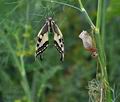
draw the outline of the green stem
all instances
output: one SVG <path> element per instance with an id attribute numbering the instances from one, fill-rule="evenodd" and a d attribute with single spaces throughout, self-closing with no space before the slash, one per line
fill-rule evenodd
<path id="1" fill-rule="evenodd" d="M 22 77 L 21 84 L 25 92 L 25 93 L 27 96 L 29 102 L 32 102 L 30 89 L 26 75 L 24 64 L 23 56 L 21 54 L 20 59 L 21 65 L 20 69 L 21 77 Z"/>
<path id="2" fill-rule="evenodd" d="M 105 45 L 104 41 L 105 43 L 105 29 L 106 19 L 105 21 L 106 17 L 106 14 L 105 16 L 106 12 L 106 0 L 103 0 L 102 15 L 102 19 L 101 20 L 102 24 L 100 25 L 102 25 L 101 30 L 102 34 L 101 32 L 102 40 L 103 49 L 104 47 L 105 49 L 104 45 Z M 105 64 L 106 62 L 106 57 L 105 52 L 104 50 Z"/>
<path id="3" fill-rule="evenodd" d="M 95 29 L 95 26 L 89 16 L 87 12 L 84 8 L 83 4 L 82 4 L 81 0 L 78 0 L 79 2 L 80 7 L 81 11 L 86 18 L 86 19 L 92 28 L 93 29 Z"/>
<path id="4" fill-rule="evenodd" d="M 102 5 L 102 0 L 98 0 L 98 6 L 97 10 L 98 8 L 97 13 L 96 26 L 98 28 L 102 27 L 101 26 L 101 19 L 102 11 L 101 13 Z"/>
<path id="5" fill-rule="evenodd" d="M 80 5 L 80 8 L 84 8 L 83 4 L 82 4 L 81 0 L 78 0 Z"/>
<path id="6" fill-rule="evenodd" d="M 33 102 L 31 94 L 31 92 L 27 78 L 26 73 L 24 62 L 24 58 L 23 54 L 21 54 L 20 59 L 21 64 L 20 71 L 22 77 L 21 84 L 24 90 L 29 102 Z M 29 4 L 28 0 L 27 0 L 26 13 L 26 24 L 28 24 L 29 19 L 29 15 L 28 17 L 29 13 Z M 22 51 L 22 53 L 25 49 L 26 40 L 24 39 Z M 27 28 L 25 28 L 25 32 L 27 32 Z"/>
<path id="7" fill-rule="evenodd" d="M 106 100 L 104 101 L 108 102 L 111 102 L 112 100 L 110 93 L 110 87 L 109 85 L 107 72 L 106 65 L 106 56 L 105 52 L 104 48 L 105 50 L 104 46 L 104 42 L 105 28 L 105 0 L 98 0 L 98 8 L 97 13 L 96 28 L 95 32 L 96 34 L 96 40 L 99 52 L 99 56 L 97 57 L 99 57 L 99 61 L 102 75 L 102 81 L 105 87 L 104 90 Z"/>
<path id="8" fill-rule="evenodd" d="M 105 19 L 105 0 L 98 0 L 98 9 L 97 14 L 96 27 L 95 27 L 90 18 L 88 15 L 88 14 L 84 8 L 83 4 L 82 4 L 81 0 L 78 0 L 80 5 L 81 10 L 85 16 L 88 22 L 91 26 L 91 27 L 95 29 L 95 37 L 97 45 L 98 51 L 99 57 L 98 55 L 98 59 L 100 66 L 102 78 L 101 76 L 102 80 L 102 83 L 103 81 L 105 87 L 104 91 L 106 100 L 106 102 L 111 102 L 112 98 L 110 97 L 110 93 L 109 89 L 110 90 L 108 81 L 108 77 L 106 67 L 106 59 L 104 47 L 104 43 L 103 39 L 104 41 L 105 27 L 105 21 L 104 23 Z"/>
<path id="9" fill-rule="evenodd" d="M 103 70 L 102 76 L 105 77 L 106 81 L 108 78 L 107 77 L 106 64 L 106 60 L 105 56 L 104 45 L 102 39 L 103 39 L 101 35 L 104 33 L 101 31 L 102 23 L 105 23 L 103 22 L 102 21 L 102 17 L 103 17 L 102 13 L 103 7 L 103 0 L 98 0 L 98 9 L 97 14 L 96 27 L 95 34 L 96 32 L 96 41 L 98 46 L 99 54 L 99 61 L 100 61 L 102 65 L 100 66 L 102 66 L 101 69 L 102 70 Z"/>
<path id="10" fill-rule="evenodd" d="M 10 43 L 9 39 L 4 36 L 3 37 L 7 44 L 6 44 L 8 49 L 10 52 L 16 65 L 16 68 L 18 68 L 18 70 L 20 73 L 22 79 L 21 80 L 21 84 L 23 88 L 23 89 L 25 92 L 25 93 L 30 101 L 28 102 L 32 102 L 30 97 L 31 97 L 28 83 L 26 76 L 24 65 L 23 56 L 20 57 L 20 62 L 18 59 L 16 55 L 16 53 L 14 49 L 12 47 Z"/>

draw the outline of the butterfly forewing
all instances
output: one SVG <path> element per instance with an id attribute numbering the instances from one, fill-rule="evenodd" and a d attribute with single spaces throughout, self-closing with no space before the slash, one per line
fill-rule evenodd
<path id="1" fill-rule="evenodd" d="M 51 26 L 52 26 L 52 30 L 54 34 L 54 44 L 56 48 L 59 52 L 61 56 L 60 60 L 63 61 L 64 61 L 64 45 L 63 36 L 58 26 L 57 27 L 57 23 L 56 25 L 54 21 L 50 22 L 52 23 Z"/>
<path id="2" fill-rule="evenodd" d="M 36 52 L 36 56 L 35 54 L 36 58 L 39 54 L 40 56 L 41 61 L 42 59 L 42 54 L 48 46 L 48 42 L 49 44 L 48 39 L 48 22 L 46 22 L 38 34 L 37 39 L 37 43 Z"/>

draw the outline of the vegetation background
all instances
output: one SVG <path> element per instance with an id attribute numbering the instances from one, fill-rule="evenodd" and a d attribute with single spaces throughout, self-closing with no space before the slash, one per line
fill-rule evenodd
<path id="1" fill-rule="evenodd" d="M 77 10 L 67 6 L 52 2 L 44 0 L 0 0 L 0 102 L 89 102 L 89 95 L 88 82 L 92 80 L 96 77 L 97 62 L 96 59 L 92 59 L 90 53 L 84 50 L 82 43 L 78 36 L 84 29 L 91 33 L 90 27 L 84 16 Z M 120 102 L 120 0 L 106 0 L 106 21 L 105 28 L 106 32 L 104 42 L 105 40 L 105 48 L 107 60 L 107 66 L 109 82 L 113 92 L 113 96 L 114 102 Z M 59 54 L 56 50 L 51 43 L 48 49 L 44 53 L 44 59 L 42 62 L 38 59 L 36 62 L 34 57 L 36 44 L 36 37 L 39 31 L 44 24 L 45 20 L 48 16 L 52 16 L 59 26 L 64 36 L 65 48 L 65 60 L 62 64 L 59 60 Z M 94 23 L 96 23 L 97 7 L 97 0 L 82 0 L 83 5 Z M 73 5 L 78 8 L 79 6 L 78 0 L 55 0 L 61 2 Z M 53 39 L 50 37 L 51 42 Z M 52 33 L 50 36 L 53 36 Z"/>

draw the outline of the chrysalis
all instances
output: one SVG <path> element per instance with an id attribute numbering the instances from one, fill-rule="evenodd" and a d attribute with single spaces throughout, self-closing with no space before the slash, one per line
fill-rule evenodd
<path id="1" fill-rule="evenodd" d="M 41 61 L 43 59 L 42 56 L 42 54 L 48 46 L 49 42 L 49 40 L 48 36 L 49 32 L 52 32 L 54 35 L 54 45 L 59 52 L 61 57 L 60 60 L 63 61 L 64 61 L 64 43 L 63 36 L 58 26 L 55 22 L 50 16 L 46 21 L 44 25 L 41 29 L 37 36 L 37 41 L 36 52 L 35 56 L 36 58 L 39 54 Z"/>
<path id="2" fill-rule="evenodd" d="M 93 41 L 91 37 L 87 31 L 84 31 L 80 33 L 79 38 L 81 38 L 83 43 L 84 48 L 89 51 L 91 52 L 93 57 L 97 57 L 98 56 L 96 48 L 93 43 Z"/>

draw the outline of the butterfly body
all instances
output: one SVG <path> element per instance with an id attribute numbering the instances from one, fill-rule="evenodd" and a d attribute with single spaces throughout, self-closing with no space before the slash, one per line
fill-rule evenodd
<path id="1" fill-rule="evenodd" d="M 45 51 L 48 46 L 49 42 L 49 38 L 48 34 L 51 33 L 55 34 L 54 35 L 54 45 L 59 52 L 61 57 L 60 60 L 63 61 L 64 59 L 64 45 L 63 36 L 58 26 L 55 22 L 50 16 L 46 21 L 44 25 L 39 32 L 37 36 L 37 43 L 35 56 L 36 58 L 39 54 L 41 61 L 43 58 L 42 57 L 42 53 Z"/>

